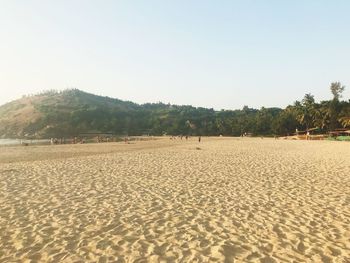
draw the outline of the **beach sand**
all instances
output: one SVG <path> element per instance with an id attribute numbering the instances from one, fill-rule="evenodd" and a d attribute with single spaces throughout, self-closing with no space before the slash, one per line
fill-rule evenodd
<path id="1" fill-rule="evenodd" d="M 163 139 L 126 144 L 120 143 L 15 147 L 0 147 L 0 262 L 263 262 L 350 262 L 350 143 L 319 141 L 299 141 L 247 138 L 203 138 L 200 144 L 196 138 L 187 141 Z"/>

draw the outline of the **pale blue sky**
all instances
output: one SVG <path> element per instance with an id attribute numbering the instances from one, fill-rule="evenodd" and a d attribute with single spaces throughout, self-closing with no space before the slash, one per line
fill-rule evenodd
<path id="1" fill-rule="evenodd" d="M 154 0 L 96 1 L 80 0 L 39 1 L 29 0 L 0 0 L 0 104 L 28 94 L 50 89 L 78 88 L 90 92 L 140 103 L 161 101 L 166 103 L 185 104 L 222 109 L 235 109 L 247 105 L 251 107 L 272 106 L 283 107 L 302 97 L 306 93 L 313 93 L 317 100 L 330 99 L 329 85 L 333 81 L 340 81 L 348 87 L 343 97 L 350 100 L 350 1 L 330 0 L 254 0 L 228 1 Z"/>

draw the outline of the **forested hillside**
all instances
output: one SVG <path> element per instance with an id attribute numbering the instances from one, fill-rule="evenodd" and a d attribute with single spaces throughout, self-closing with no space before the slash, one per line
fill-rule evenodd
<path id="1" fill-rule="evenodd" d="M 283 109 L 277 108 L 269 108 L 253 109 L 246 106 L 239 110 L 226 110 L 216 111 L 212 109 L 173 105 L 160 103 L 149 103 L 140 105 L 135 103 L 91 94 L 75 89 L 58 92 L 53 90 L 30 96 L 25 96 L 18 100 L 6 104 L 0 107 L 0 137 L 7 138 L 29 137 L 34 138 L 61 137 L 77 136 L 82 133 L 96 132 L 111 133 L 118 135 L 140 135 L 144 134 L 157 135 L 167 134 L 174 135 L 215 135 L 238 136 L 244 133 L 250 133 L 254 135 L 286 135 L 294 133 L 296 128 L 302 130 L 318 127 L 323 132 L 342 127 L 350 127 L 350 101 L 340 100 L 344 87 L 338 82 L 331 85 L 332 100 L 316 102 L 311 94 L 306 94 L 303 99 Z"/>

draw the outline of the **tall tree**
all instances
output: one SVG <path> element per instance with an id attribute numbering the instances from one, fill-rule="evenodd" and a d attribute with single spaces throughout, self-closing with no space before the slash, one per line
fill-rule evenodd
<path id="1" fill-rule="evenodd" d="M 332 82 L 330 88 L 333 95 L 333 99 L 335 100 L 339 100 L 340 97 L 341 99 L 342 94 L 345 89 L 345 85 L 344 87 L 340 82 Z"/>
<path id="2" fill-rule="evenodd" d="M 341 110 L 340 104 L 339 102 L 339 98 L 341 98 L 342 94 L 342 93 L 345 89 L 345 85 L 344 87 L 340 82 L 332 82 L 331 85 L 330 89 L 332 94 L 333 94 L 333 99 L 330 104 L 330 110 L 329 108 L 330 118 L 330 129 L 336 129 L 339 124 L 338 120 L 339 118 L 339 114 Z"/>

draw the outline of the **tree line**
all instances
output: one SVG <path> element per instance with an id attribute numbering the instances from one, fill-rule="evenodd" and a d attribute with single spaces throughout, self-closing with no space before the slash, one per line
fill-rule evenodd
<path id="1" fill-rule="evenodd" d="M 317 127 L 320 131 L 325 133 L 336 128 L 350 127 L 350 101 L 341 100 L 345 87 L 339 82 L 333 82 L 330 87 L 332 98 L 326 101 L 316 102 L 313 95 L 307 93 L 303 99 L 283 109 L 277 108 L 267 108 L 255 109 L 245 106 L 240 110 L 226 110 L 216 111 L 212 109 L 189 106 L 182 106 L 159 103 L 148 103 L 140 105 L 135 103 L 106 97 L 97 96 L 75 89 L 58 92 L 50 91 L 46 99 L 35 104 L 35 108 L 43 114 L 41 118 L 27 126 L 24 132 L 32 134 L 40 134 L 40 137 L 48 137 L 76 136 L 82 133 L 92 132 L 111 133 L 118 135 L 161 135 L 165 134 L 172 135 L 204 135 L 215 136 L 219 135 L 230 136 L 239 136 L 246 133 L 256 135 L 271 136 L 275 135 L 282 136 L 294 134 L 296 129 L 305 130 Z"/>

